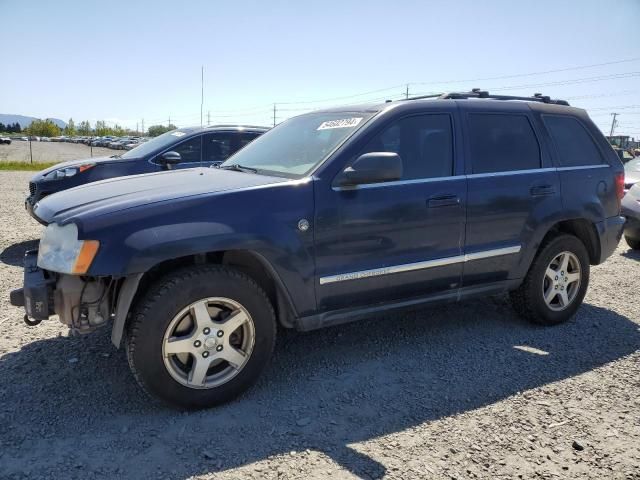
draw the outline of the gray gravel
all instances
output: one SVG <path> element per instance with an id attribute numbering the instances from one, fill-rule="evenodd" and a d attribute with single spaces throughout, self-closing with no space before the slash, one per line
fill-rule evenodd
<path id="1" fill-rule="evenodd" d="M 80 338 L 68 338 L 62 325 L 48 321 L 33 329 L 21 323 L 21 312 L 8 304 L 8 291 L 21 285 L 20 258 L 24 249 L 33 247 L 42 227 L 28 217 L 22 206 L 29 174 L 0 172 L 0 282 L 0 478 L 167 478 L 301 478 L 640 478 L 640 303 L 638 299 L 640 256 L 621 245 L 607 264 L 592 268 L 592 282 L 586 301 L 573 322 L 554 328 L 534 327 L 516 318 L 505 298 L 498 297 L 372 320 L 305 334 L 286 332 L 280 336 L 274 360 L 257 386 L 231 405 L 187 415 L 152 405 L 139 391 L 130 375 L 123 352 L 111 347 L 108 329 Z"/>

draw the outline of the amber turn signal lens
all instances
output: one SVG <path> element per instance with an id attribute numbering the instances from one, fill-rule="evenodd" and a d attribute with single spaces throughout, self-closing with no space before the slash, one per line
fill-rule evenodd
<path id="1" fill-rule="evenodd" d="M 99 242 L 95 240 L 84 240 L 83 243 L 74 265 L 72 273 L 75 274 L 82 274 L 86 273 L 90 266 L 98 250 L 99 246 Z"/>

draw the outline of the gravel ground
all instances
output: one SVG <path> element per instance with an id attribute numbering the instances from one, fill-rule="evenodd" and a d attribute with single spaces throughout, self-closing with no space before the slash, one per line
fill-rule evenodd
<path id="1" fill-rule="evenodd" d="M 32 142 L 33 162 L 62 162 L 71 160 L 91 158 L 91 148 L 83 144 L 74 144 L 62 142 Z M 9 145 L 0 145 L 0 161 L 19 161 L 30 162 L 29 142 L 23 141 L 14 141 Z M 106 148 L 93 147 L 93 157 L 99 157 L 108 156 L 125 153 L 125 151 L 119 151 Z"/>
<path id="2" fill-rule="evenodd" d="M 608 262 L 592 269 L 592 283 L 585 303 L 574 320 L 556 328 L 537 328 L 518 319 L 502 296 L 306 333 L 287 332 L 280 336 L 274 360 L 257 386 L 235 402 L 213 410 L 184 414 L 150 404 L 130 376 L 123 352 L 112 348 L 106 328 L 87 337 L 67 338 L 64 327 L 53 320 L 31 329 L 21 322 L 22 313 L 8 304 L 8 291 L 21 285 L 21 252 L 33 246 L 42 228 L 25 214 L 22 204 L 29 173 L 0 172 L 0 253 L 0 478 L 156 478 L 160 479 L 213 478 L 325 479 L 330 478 L 549 478 L 640 479 L 640 304 L 637 300 L 640 256 L 621 245 Z"/>

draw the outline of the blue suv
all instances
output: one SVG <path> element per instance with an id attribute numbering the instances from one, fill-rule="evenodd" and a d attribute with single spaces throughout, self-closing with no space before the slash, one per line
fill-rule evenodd
<path id="1" fill-rule="evenodd" d="M 221 163 L 238 150 L 269 129 L 265 127 L 230 125 L 217 125 L 219 126 L 183 128 L 168 132 L 140 145 L 121 155 L 77 160 L 60 163 L 42 171 L 33 176 L 29 184 L 29 195 L 25 202 L 26 210 L 39 222 L 44 223 L 42 219 L 34 213 L 34 207 L 42 198 L 57 192 L 88 183 L 109 178 L 153 172 L 175 168 L 190 168 L 198 166 L 208 166 Z"/>
<path id="2" fill-rule="evenodd" d="M 124 344 L 131 369 L 143 390 L 179 408 L 206 408 L 232 399 L 254 383 L 272 355 L 278 327 L 310 330 L 407 308 L 509 292 L 516 312 L 532 322 L 555 326 L 574 316 L 588 288 L 590 266 L 603 262 L 617 247 L 625 220 L 619 214 L 624 187 L 623 164 L 584 111 L 547 97 L 507 97 L 476 91 L 314 112 L 287 120 L 246 146 L 218 168 L 199 168 L 107 180 L 56 194 L 39 202 L 36 214 L 48 224 L 37 250 L 26 253 L 24 287 L 11 293 L 11 304 L 26 307 L 25 321 L 33 325 L 55 314 L 76 333 L 86 333 L 110 324 L 114 345 Z"/>

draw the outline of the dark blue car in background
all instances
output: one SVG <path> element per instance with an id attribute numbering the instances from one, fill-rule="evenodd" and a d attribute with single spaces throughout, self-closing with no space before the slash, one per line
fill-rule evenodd
<path id="1" fill-rule="evenodd" d="M 42 219 L 35 215 L 33 209 L 34 205 L 43 198 L 57 192 L 88 183 L 109 178 L 155 172 L 170 169 L 191 168 L 201 166 L 209 166 L 221 163 L 237 151 L 268 130 L 268 127 L 231 125 L 183 128 L 165 133 L 121 155 L 106 157 L 77 160 L 61 163 L 44 170 L 33 176 L 29 184 L 29 195 L 24 203 L 28 211 L 36 220 L 42 223 Z"/>

